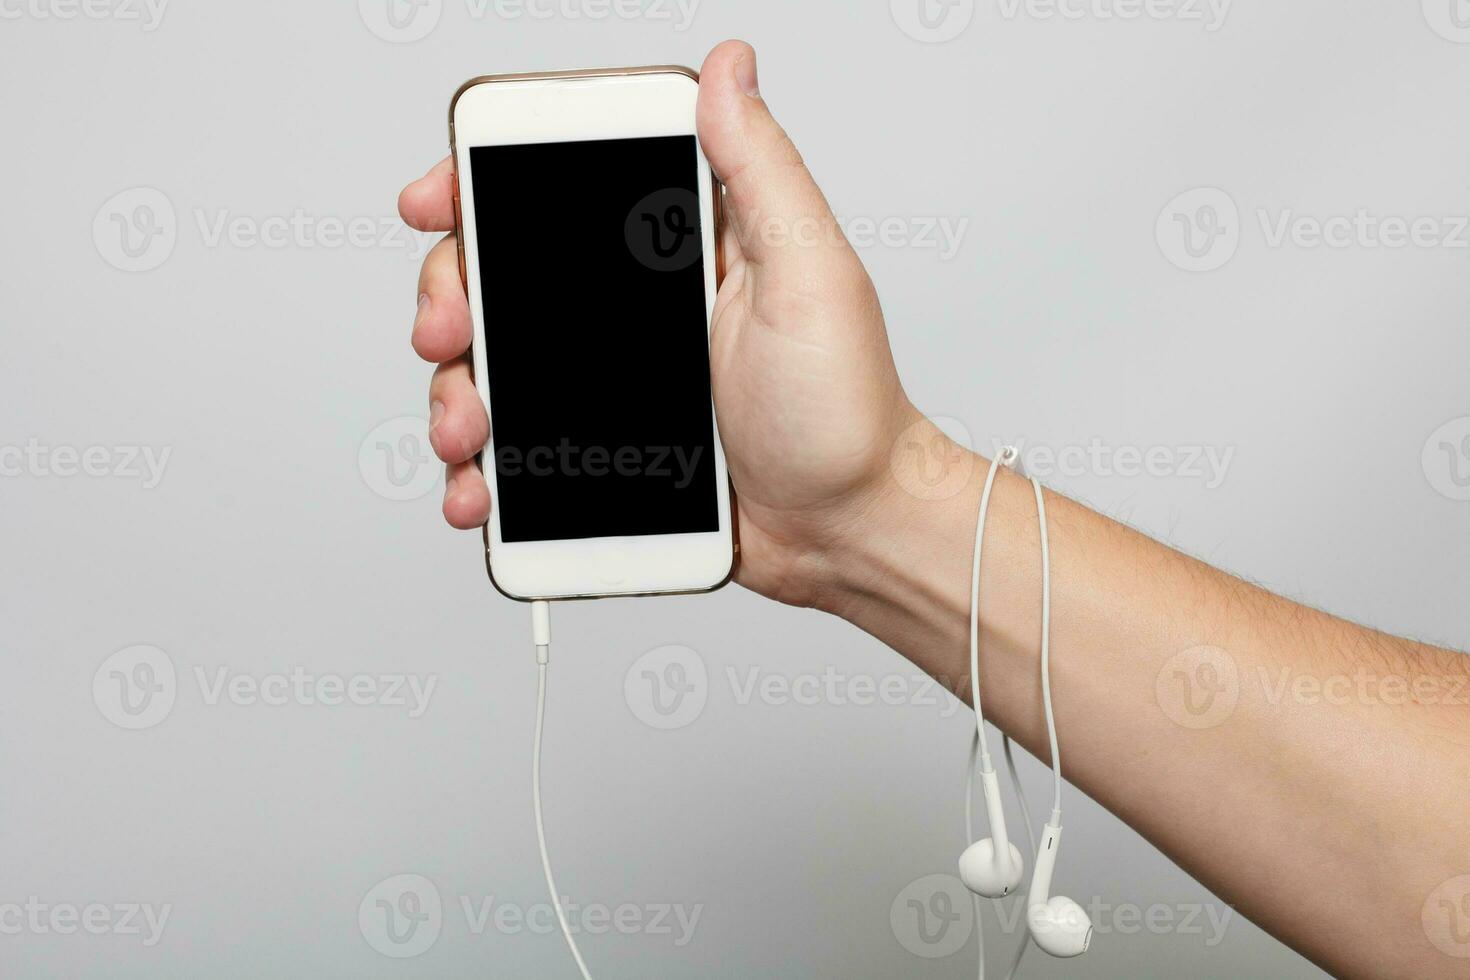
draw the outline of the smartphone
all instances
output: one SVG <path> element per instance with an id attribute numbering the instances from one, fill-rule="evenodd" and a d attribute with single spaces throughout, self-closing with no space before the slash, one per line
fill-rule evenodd
<path id="1" fill-rule="evenodd" d="M 479 457 L 493 497 L 485 538 L 489 576 L 498 591 L 517 601 L 702 592 L 721 587 L 733 574 L 737 545 L 732 493 L 712 406 L 709 336 L 720 266 L 717 187 L 695 133 L 697 75 L 686 67 L 654 67 L 490 76 L 470 80 L 456 92 L 449 110 L 460 268 L 471 310 L 473 371 L 490 419 L 491 438 Z"/>

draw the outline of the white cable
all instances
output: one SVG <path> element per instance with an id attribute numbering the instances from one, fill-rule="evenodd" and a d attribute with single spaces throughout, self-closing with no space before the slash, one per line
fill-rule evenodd
<path id="1" fill-rule="evenodd" d="M 1037 505 L 1041 548 L 1042 572 L 1042 604 L 1041 671 L 1044 712 L 1048 733 L 1054 782 L 1053 823 L 1060 824 L 1062 781 L 1060 755 L 1052 698 L 1050 679 L 1049 646 L 1050 604 L 1051 597 L 1050 580 L 1049 544 L 1044 497 L 1040 483 L 1032 476 L 1031 481 Z"/>
<path id="2" fill-rule="evenodd" d="M 532 791 L 536 830 L 543 872 L 562 933 L 584 980 L 591 980 L 591 976 L 574 939 L 554 881 L 544 827 L 540 781 L 541 757 L 550 643 L 549 604 L 543 601 L 532 602 L 533 632 L 538 668 L 538 683 L 532 767 Z"/>
<path id="3" fill-rule="evenodd" d="M 973 808 L 974 776 L 979 746 L 979 732 L 973 734 L 968 763 L 964 805 L 965 839 L 967 843 L 975 840 L 973 828 Z M 978 980 L 985 980 L 985 957 L 983 924 L 981 916 L 980 894 L 971 892 L 971 896 L 974 908 L 978 958 Z"/>
<path id="4" fill-rule="evenodd" d="M 584 980 L 592 978 L 573 936 L 555 884 L 545 834 L 541 795 L 540 772 L 550 640 L 549 603 L 538 601 L 532 603 L 533 631 L 538 667 L 538 685 L 532 767 L 532 792 L 539 851 L 545 879 L 564 939 Z M 1008 465 L 1017 457 L 1014 449 L 1007 447 L 992 461 L 983 490 L 973 558 L 970 621 L 971 685 L 976 717 L 976 729 L 968 765 L 965 801 L 966 840 L 973 840 L 973 786 L 976 758 L 979 754 L 985 772 L 993 771 L 985 736 L 978 677 L 978 588 L 984 527 L 998 462 Z M 1044 709 L 1050 744 L 1054 782 L 1054 819 L 1059 818 L 1061 799 L 1060 755 L 1050 689 L 1049 652 L 1050 590 L 1049 550 L 1044 499 L 1038 480 L 1030 478 L 1037 503 L 1042 551 L 1043 611 L 1041 658 Z M 1019 783 L 1008 736 L 1003 736 L 1003 747 L 1009 774 L 1020 802 L 1030 848 L 1034 853 L 1036 846 L 1028 808 Z M 979 980 L 984 980 L 983 926 L 979 918 L 979 896 L 975 896 Z M 1007 980 L 1013 979 L 1030 938 L 1016 952 Z"/>
<path id="5" fill-rule="evenodd" d="M 1003 743 L 1003 752 L 1013 791 L 1018 800 L 1028 841 L 1028 853 L 1035 854 L 1037 850 L 1037 844 L 1024 791 L 1019 778 L 1012 751 L 1012 741 L 1008 735 L 1002 733 Z M 1030 934 L 1028 929 L 1017 948 L 1005 980 L 1014 980 L 1022 959 L 1030 943 Z M 1016 899 L 1024 911 L 1027 892 Z M 999 911 L 999 900 L 995 901 Z"/>
<path id="6" fill-rule="evenodd" d="M 1017 457 L 1017 451 L 1012 447 L 1005 447 L 999 451 L 991 462 L 984 485 L 977 521 L 973 553 L 970 604 L 970 677 L 982 773 L 994 772 L 987 744 L 980 693 L 979 670 L 979 585 L 983 538 L 987 514 L 998 465 L 1010 465 Z"/>
<path id="7" fill-rule="evenodd" d="M 1038 508 L 1043 569 L 1043 627 L 1042 648 L 1044 665 L 1049 663 L 1049 619 L 1050 591 L 1049 568 L 1049 543 L 1046 530 L 1044 502 L 1038 495 Z M 1010 736 L 1002 733 L 1004 754 L 1011 783 L 1020 805 L 1027 834 L 1029 853 L 1037 853 L 1037 844 L 1025 795 L 1014 761 Z M 1015 472 L 1031 481 L 1034 488 L 1040 490 L 1036 480 L 1027 473 L 1024 460 L 1018 457 L 1014 465 Z M 1054 731 L 1054 722 L 1049 714 L 1049 697 L 1046 702 L 1049 729 Z M 1016 964 L 1020 963 L 1020 957 L 1029 943 L 1023 943 L 1017 955 Z M 1015 972 L 1014 964 L 1007 980 L 1011 980 Z M 1049 677 L 1046 681 L 1049 688 Z"/>
<path id="8" fill-rule="evenodd" d="M 1029 853 L 1036 853 L 1037 846 L 1029 810 L 1013 757 L 1011 737 L 1002 732 L 1004 756 L 1012 788 L 1018 799 L 1026 831 Z M 978 733 L 972 736 L 967 773 L 965 800 L 965 840 L 974 841 L 973 811 L 974 775 L 978 750 Z M 976 929 L 979 965 L 978 970 L 979 980 L 985 980 L 984 940 L 980 896 L 972 894 L 976 916 Z M 1021 961 L 1030 943 L 1029 931 L 1023 938 L 1012 959 L 1006 980 L 1014 980 Z M 998 921 L 1005 923 L 1003 899 L 992 899 Z M 1016 896 L 1021 908 L 1025 908 L 1025 894 Z"/>
<path id="9" fill-rule="evenodd" d="M 977 520 L 973 553 L 969 616 L 970 652 L 970 679 L 976 722 L 967 769 L 965 800 L 965 823 L 966 841 L 974 841 L 973 815 L 974 776 L 978 754 L 982 773 L 990 774 L 994 771 L 986 740 L 979 677 L 979 589 L 983 539 L 990 501 L 999 465 L 1012 466 L 1018 461 L 1019 454 L 1015 447 L 1002 447 L 991 461 L 983 488 Z M 980 896 L 975 893 L 972 897 L 976 920 L 979 980 L 985 980 L 984 940 Z M 996 908 L 1001 909 L 997 899 Z"/>
<path id="10" fill-rule="evenodd" d="M 1037 478 L 1029 477 L 1037 503 L 1042 562 L 1042 614 L 1041 667 L 1043 686 L 1043 703 L 1051 751 L 1054 782 L 1054 821 L 1059 820 L 1061 789 L 1060 757 L 1050 687 L 1049 653 L 1050 593 L 1049 541 L 1043 493 Z M 1011 739 L 1002 732 L 1004 756 L 1010 780 L 1021 809 L 1030 853 L 1036 854 L 1037 846 L 1031 816 L 1013 757 Z M 1025 953 L 1031 942 L 1029 929 L 1015 953 L 1005 980 L 1014 980 Z M 1025 475 L 1021 462 L 1017 460 L 1016 469 Z M 1025 902 L 1030 890 L 1026 895 L 1019 900 Z"/>

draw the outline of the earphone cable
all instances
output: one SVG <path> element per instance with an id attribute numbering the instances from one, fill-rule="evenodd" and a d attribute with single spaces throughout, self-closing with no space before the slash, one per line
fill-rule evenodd
<path id="1" fill-rule="evenodd" d="M 1018 801 L 1028 842 L 1028 853 L 1037 854 L 1037 843 L 1027 802 L 1025 793 L 1020 781 L 1012 750 L 1012 739 L 1002 732 L 1003 752 L 1012 789 Z M 1015 952 L 1005 980 L 1014 980 L 1023 957 L 1031 942 L 1030 935 L 1028 930 Z M 1017 897 L 1018 902 L 1025 903 L 1028 899 L 1029 891 Z M 1000 910 L 1000 900 L 996 899 L 995 903 L 998 913 Z"/>
<path id="2" fill-rule="evenodd" d="M 1002 731 L 1003 752 L 1012 789 L 1017 798 L 1022 816 L 1030 853 L 1036 853 L 1037 844 L 1026 797 L 1020 781 L 1012 750 L 1012 739 Z M 975 839 L 973 820 L 974 776 L 979 745 L 978 734 L 973 733 L 967 768 L 964 814 L 965 818 L 965 840 L 970 841 Z M 973 898 L 976 916 L 977 949 L 979 962 L 978 979 L 984 980 L 985 974 L 983 923 L 980 916 L 981 908 L 980 896 L 974 893 Z M 1014 980 L 1021 961 L 1030 942 L 1029 933 L 1024 936 L 1013 956 L 1006 980 Z M 992 899 L 999 922 L 1006 922 L 1002 899 Z M 1025 902 L 1025 896 L 1020 894 L 1018 901 Z"/>
<path id="3" fill-rule="evenodd" d="M 991 495 L 999 466 L 1011 464 L 1018 454 L 1013 447 L 1005 447 L 996 454 L 989 467 L 983 489 L 977 521 L 973 553 L 970 601 L 969 635 L 970 651 L 970 680 L 982 772 L 994 772 L 986 738 L 980 692 L 979 669 L 979 587 L 983 538 Z"/>
<path id="4" fill-rule="evenodd" d="M 973 732 L 966 772 L 966 782 L 964 804 L 964 826 L 966 843 L 975 840 L 973 825 L 973 810 L 974 778 L 979 748 L 979 733 Z M 977 944 L 978 966 L 978 980 L 985 980 L 985 956 L 984 935 L 980 897 L 978 893 L 971 894 L 975 915 L 975 928 Z"/>
<path id="5" fill-rule="evenodd" d="M 1062 776 L 1059 746 L 1052 697 L 1050 678 L 1050 606 L 1051 600 L 1049 543 L 1044 496 L 1039 480 L 1032 476 L 1031 481 L 1037 506 L 1041 548 L 1042 582 L 1041 673 L 1044 711 L 1050 747 L 1054 786 L 1053 823 L 1059 823 L 1061 810 Z"/>
<path id="6" fill-rule="evenodd" d="M 549 603 L 542 601 L 532 602 L 533 635 L 538 667 L 538 680 L 532 767 L 532 793 L 536 830 L 542 867 L 553 906 L 564 938 L 584 980 L 592 979 L 574 938 L 554 880 L 544 827 L 540 775 L 550 642 Z"/>

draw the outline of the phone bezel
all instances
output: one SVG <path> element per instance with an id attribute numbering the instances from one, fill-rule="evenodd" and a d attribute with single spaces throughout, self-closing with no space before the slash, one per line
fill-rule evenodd
<path id="1" fill-rule="evenodd" d="M 646 67 L 480 76 L 467 82 L 455 93 L 449 112 L 456 229 L 461 276 L 471 308 L 473 369 L 479 396 L 490 414 L 484 334 L 485 318 L 481 290 L 468 288 L 480 275 L 475 237 L 474 190 L 467 159 L 471 146 L 695 134 L 696 72 L 679 66 Z M 497 591 L 519 601 L 711 592 L 727 583 L 733 575 L 738 553 L 733 496 L 717 424 L 713 434 L 720 529 L 712 532 L 505 543 L 500 531 L 495 468 L 482 465 L 486 453 L 493 460 L 493 416 L 490 439 L 479 459 L 492 494 L 491 517 L 484 530 L 487 572 Z M 713 175 L 701 150 L 698 177 L 705 274 L 707 337 L 722 268 L 719 250 L 719 197 Z"/>

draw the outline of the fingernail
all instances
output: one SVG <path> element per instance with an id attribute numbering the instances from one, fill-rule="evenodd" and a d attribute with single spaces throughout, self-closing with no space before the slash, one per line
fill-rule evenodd
<path id="1" fill-rule="evenodd" d="M 445 499 L 447 501 L 453 497 L 457 490 L 457 479 L 448 479 L 446 484 Z"/>
<path id="2" fill-rule="evenodd" d="M 760 98 L 758 87 L 756 58 L 753 51 L 749 55 L 743 56 L 737 61 L 734 67 L 735 76 L 737 83 L 747 96 L 754 98 Z"/>
<path id="3" fill-rule="evenodd" d="M 429 421 L 430 432 L 434 431 L 444 415 L 445 409 L 444 405 L 441 401 L 435 400 L 431 406 L 431 413 Z"/>
<path id="4" fill-rule="evenodd" d="M 427 293 L 419 295 L 415 320 L 415 326 L 424 319 L 428 312 L 430 307 L 430 298 Z"/>

